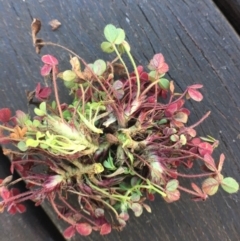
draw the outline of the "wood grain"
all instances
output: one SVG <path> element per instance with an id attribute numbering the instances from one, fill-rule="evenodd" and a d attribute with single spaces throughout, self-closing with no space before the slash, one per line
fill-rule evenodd
<path id="1" fill-rule="evenodd" d="M 169 77 L 177 83 L 177 87 L 183 90 L 186 86 L 196 83 L 202 83 L 204 87 L 203 91 L 204 99 L 201 103 L 191 102 L 188 105 L 192 113 L 190 120 L 192 124 L 210 109 L 212 114 L 198 129 L 200 135 L 210 134 L 220 141 L 220 145 L 215 154 L 216 160 L 222 151 L 227 157 L 224 169 L 224 175 L 233 177 L 240 181 L 239 175 L 240 165 L 239 159 L 240 153 L 240 141 L 237 137 L 240 132 L 239 92 L 240 88 L 239 78 L 240 74 L 240 43 L 239 38 L 211 0 L 196 1 L 192 0 L 165 0 L 159 1 L 141 0 L 121 0 L 103 1 L 76 0 L 68 1 L 60 0 L 50 1 L 42 0 L 8 1 L 0 0 L 0 8 L 2 20 L 0 26 L 0 108 L 10 106 L 13 110 L 20 109 L 27 110 L 25 90 L 34 88 L 37 82 L 42 81 L 39 73 L 40 65 L 40 56 L 35 54 L 30 35 L 30 24 L 33 17 L 41 18 L 43 27 L 39 37 L 59 43 L 74 50 L 86 60 L 91 62 L 97 58 L 108 59 L 108 56 L 102 53 L 99 46 L 103 38 L 103 29 L 106 24 L 112 23 L 125 29 L 134 57 L 139 64 L 146 65 L 154 53 L 162 52 L 170 68 Z M 157 240 L 171 241 L 186 240 L 207 240 L 235 241 L 239 240 L 240 232 L 240 225 L 239 221 L 240 213 L 239 202 L 240 194 L 229 195 L 221 191 L 217 195 L 202 203 L 192 203 L 187 195 L 182 195 L 182 199 L 178 203 L 167 204 L 159 197 L 151 206 L 154 213 L 150 214 L 145 213 L 139 218 L 132 217 L 127 226 L 121 233 L 115 232 L 104 238 L 95 233 L 84 240 Z M 68 54 L 55 48 L 44 48 L 42 54 L 52 54 L 62 61 L 60 68 L 68 67 Z M 51 19 L 57 19 L 63 24 L 60 28 L 53 32 L 48 24 Z M 67 227 L 54 217 L 51 210 L 45 206 L 46 210 L 60 230 Z M 69 98 L 67 93 L 60 87 L 61 100 Z M 76 236 L 73 240 L 82 240 L 81 236 Z"/>
<path id="2" fill-rule="evenodd" d="M 239 23 L 240 19 L 240 0 L 213 0 L 215 3 L 219 8 L 222 12 L 233 27 L 238 33 L 239 35 L 240 33 L 240 27 Z"/>

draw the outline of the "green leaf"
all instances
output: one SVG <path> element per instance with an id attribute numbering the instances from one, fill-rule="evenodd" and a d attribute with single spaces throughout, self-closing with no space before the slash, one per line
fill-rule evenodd
<path id="1" fill-rule="evenodd" d="M 75 71 L 74 73 L 72 70 L 67 70 L 63 72 L 62 76 L 63 80 L 69 82 L 67 81 L 72 81 L 76 79 L 77 75 L 76 77 Z"/>
<path id="2" fill-rule="evenodd" d="M 105 167 L 110 170 L 116 170 L 117 169 L 114 164 L 113 161 L 113 159 L 110 153 L 109 152 L 109 156 L 108 159 L 103 162 L 104 167 Z"/>
<path id="3" fill-rule="evenodd" d="M 76 87 L 76 83 L 73 81 L 64 81 L 64 83 L 65 87 L 70 89 L 74 88 L 75 85 Z"/>
<path id="4" fill-rule="evenodd" d="M 210 177 L 210 178 L 205 179 L 202 184 L 202 188 L 203 192 L 210 196 L 215 194 L 218 191 L 219 183 L 216 179 Z"/>
<path id="5" fill-rule="evenodd" d="M 155 81 L 157 76 L 157 72 L 154 70 L 155 71 L 150 71 L 148 74 L 149 77 L 151 81 Z"/>
<path id="6" fill-rule="evenodd" d="M 185 145 L 187 143 L 187 139 L 185 135 L 183 134 L 181 134 L 180 137 L 180 141 L 182 145 Z"/>
<path id="7" fill-rule="evenodd" d="M 139 193 L 133 192 L 131 196 L 131 201 L 136 202 L 138 202 L 140 199 L 140 195 L 138 194 Z"/>
<path id="8" fill-rule="evenodd" d="M 176 190 L 178 188 L 179 184 L 178 180 L 174 179 L 172 180 L 171 180 L 167 183 L 166 188 L 167 191 L 171 191 L 171 192 Z"/>
<path id="9" fill-rule="evenodd" d="M 165 78 L 161 78 L 160 80 L 159 78 L 159 86 L 164 90 L 168 90 L 170 85 L 170 84 L 169 80 Z"/>
<path id="10" fill-rule="evenodd" d="M 45 111 L 43 111 L 37 108 L 34 108 L 34 113 L 38 116 L 44 116 L 46 114 Z"/>
<path id="11" fill-rule="evenodd" d="M 107 42 L 103 42 L 101 45 L 101 49 L 105 52 L 108 53 L 112 53 L 114 50 L 113 45 L 111 43 Z"/>
<path id="12" fill-rule="evenodd" d="M 179 136 L 176 134 L 174 134 L 170 136 L 170 140 L 174 142 L 177 142 L 179 140 Z"/>
<path id="13" fill-rule="evenodd" d="M 21 141 L 19 142 L 18 142 L 17 146 L 19 150 L 25 152 L 28 148 L 26 145 L 26 143 L 22 141 Z"/>
<path id="14" fill-rule="evenodd" d="M 208 142 L 213 143 L 217 140 L 216 139 L 208 135 L 206 136 L 208 137 L 200 137 L 200 139 Z"/>
<path id="15" fill-rule="evenodd" d="M 36 127 L 40 126 L 41 122 L 40 124 L 40 121 L 35 119 L 35 121 L 34 119 L 32 123 L 34 127 Z"/>
<path id="16" fill-rule="evenodd" d="M 132 187 L 133 187 L 140 184 L 141 183 L 141 179 L 135 176 L 133 177 L 132 177 L 130 182 Z"/>
<path id="17" fill-rule="evenodd" d="M 105 61 L 101 60 L 103 59 L 99 59 L 95 61 L 93 65 L 93 69 L 94 73 L 98 75 L 99 76 L 103 74 L 106 70 L 106 65 Z"/>
<path id="18" fill-rule="evenodd" d="M 24 124 L 27 126 L 32 126 L 33 124 L 33 122 L 32 121 L 28 119 L 29 120 L 26 120 Z"/>
<path id="19" fill-rule="evenodd" d="M 104 31 L 104 35 L 108 42 L 109 41 L 111 43 L 113 43 L 116 39 L 118 35 L 118 31 L 116 27 L 114 25 L 110 24 L 109 24 L 105 26 Z"/>
<path id="20" fill-rule="evenodd" d="M 164 118 L 162 119 L 156 123 L 160 124 L 159 125 L 165 124 L 169 121 L 168 120 Z"/>
<path id="21" fill-rule="evenodd" d="M 39 106 L 39 109 L 45 112 L 46 114 L 46 102 L 42 102 Z"/>
<path id="22" fill-rule="evenodd" d="M 239 189 L 239 183 L 234 179 L 230 177 L 227 177 L 223 179 L 221 183 L 221 186 L 226 192 L 231 193 L 236 193 Z"/>
<path id="23" fill-rule="evenodd" d="M 38 140 L 43 137 L 45 136 L 45 134 L 40 132 L 39 130 L 36 134 L 36 139 Z"/>
<path id="24" fill-rule="evenodd" d="M 43 149 L 46 149 L 50 147 L 46 144 L 42 143 L 41 142 L 39 146 Z"/>
<path id="25" fill-rule="evenodd" d="M 52 102 L 51 106 L 53 110 L 55 110 L 57 106 L 56 101 L 52 101 Z"/>
<path id="26" fill-rule="evenodd" d="M 127 191 L 132 187 L 130 185 L 124 182 L 123 182 L 119 184 L 119 187 L 123 190 Z"/>
<path id="27" fill-rule="evenodd" d="M 117 37 L 114 42 L 116 44 L 121 44 L 125 39 L 125 33 L 123 29 L 119 28 L 117 28 Z"/>
<path id="28" fill-rule="evenodd" d="M 106 168 L 111 170 L 112 168 L 111 163 L 109 163 L 106 159 L 103 163 L 103 166 L 106 167 Z"/>
<path id="29" fill-rule="evenodd" d="M 35 147 L 37 147 L 39 144 L 40 143 L 36 140 L 32 139 L 27 139 L 26 144 L 26 146 Z"/>
<path id="30" fill-rule="evenodd" d="M 63 115 L 64 119 L 68 120 L 72 117 L 72 113 L 68 110 L 64 110 L 66 111 L 63 111 Z"/>

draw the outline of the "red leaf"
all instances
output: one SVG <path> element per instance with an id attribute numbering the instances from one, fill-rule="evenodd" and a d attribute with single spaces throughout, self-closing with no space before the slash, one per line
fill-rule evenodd
<path id="1" fill-rule="evenodd" d="M 207 154 L 211 155 L 213 151 L 213 149 L 212 145 L 206 142 L 201 142 L 203 143 L 198 144 L 198 149 L 199 153 L 201 156 L 205 156 Z"/>
<path id="2" fill-rule="evenodd" d="M 7 210 L 9 213 L 13 215 L 17 213 L 17 210 L 15 205 L 13 204 L 9 206 Z"/>
<path id="3" fill-rule="evenodd" d="M 35 96 L 37 99 L 42 101 L 47 99 L 51 94 L 52 91 L 50 87 L 41 87 L 40 83 L 38 83 L 36 88 L 35 91 Z"/>
<path id="4" fill-rule="evenodd" d="M 69 226 L 68 228 L 64 230 L 63 235 L 66 239 L 68 239 L 72 238 L 75 234 L 76 231 L 74 226 Z"/>
<path id="5" fill-rule="evenodd" d="M 195 84 L 190 86 L 187 88 L 195 89 L 199 89 L 203 87 L 203 85 L 201 84 Z"/>
<path id="6" fill-rule="evenodd" d="M 0 193 L 1 197 L 5 200 L 9 198 L 11 195 L 10 191 L 6 188 L 5 187 L 1 187 L 0 191 L 2 191 Z"/>
<path id="7" fill-rule="evenodd" d="M 166 192 L 167 196 L 163 198 L 166 200 L 165 201 L 169 203 L 179 200 L 180 196 L 180 192 L 177 190 L 176 190 L 172 192 Z"/>
<path id="8" fill-rule="evenodd" d="M 167 117 L 169 117 L 173 115 L 178 109 L 178 104 L 177 103 L 173 103 L 169 105 L 168 105 L 165 111 L 166 118 Z"/>
<path id="9" fill-rule="evenodd" d="M 191 143 L 196 146 L 197 146 L 201 143 L 201 139 L 199 138 L 195 138 L 191 140 Z"/>
<path id="10" fill-rule="evenodd" d="M 17 188 L 11 188 L 10 193 L 11 191 L 11 196 L 15 196 L 19 194 L 20 192 L 21 191 Z"/>
<path id="11" fill-rule="evenodd" d="M 147 102 L 150 103 L 155 103 L 156 101 L 156 100 L 155 96 L 151 96 L 147 98 Z"/>
<path id="12" fill-rule="evenodd" d="M 87 236 L 91 234 L 92 230 L 92 226 L 91 228 L 90 224 L 86 223 L 80 223 L 76 225 L 76 229 L 79 234 L 83 236 Z"/>
<path id="13" fill-rule="evenodd" d="M 21 165 L 17 163 L 13 163 L 12 161 L 12 165 L 14 165 L 14 168 L 19 172 L 20 172 L 24 171 L 24 167 Z"/>
<path id="14" fill-rule="evenodd" d="M 137 65 L 137 70 L 140 75 L 142 73 L 144 69 L 143 66 L 139 65 L 138 67 Z"/>
<path id="15" fill-rule="evenodd" d="M 48 76 L 50 73 L 52 69 L 52 66 L 48 64 L 44 64 L 41 69 L 41 72 L 40 72 L 43 77 Z"/>
<path id="16" fill-rule="evenodd" d="M 190 88 L 189 87 L 188 92 L 189 96 L 194 100 L 200 102 L 203 98 L 202 94 L 198 91 L 194 89 Z"/>
<path id="17" fill-rule="evenodd" d="M 194 183 L 191 183 L 191 185 L 194 191 L 196 191 L 198 194 L 202 194 L 203 193 L 201 189 Z"/>
<path id="18" fill-rule="evenodd" d="M 141 77 L 140 75 L 141 80 L 145 80 L 145 81 L 149 79 L 149 77 L 147 73 L 145 72 L 141 73 Z"/>
<path id="19" fill-rule="evenodd" d="M 51 66 L 56 65 L 58 64 L 58 61 L 54 56 L 50 55 L 44 55 L 44 57 L 43 55 L 41 59 L 43 62 L 44 63 L 49 65 L 53 65 Z"/>
<path id="20" fill-rule="evenodd" d="M 204 156 L 204 159 L 206 167 L 210 170 L 214 172 L 215 170 L 216 172 L 216 166 L 214 160 L 210 154 L 206 153 Z"/>
<path id="21" fill-rule="evenodd" d="M 147 197 L 150 201 L 154 201 L 155 199 L 155 198 L 154 194 L 150 193 L 147 192 Z"/>
<path id="22" fill-rule="evenodd" d="M 6 108 L 2 108 L 1 110 L 0 108 L 0 122 L 1 122 L 5 123 L 9 121 L 11 117 L 11 113 L 10 109 Z"/>
<path id="23" fill-rule="evenodd" d="M 190 111 L 186 108 L 181 108 L 181 110 L 180 111 L 188 115 L 189 116 L 190 115 Z"/>
<path id="24" fill-rule="evenodd" d="M 191 160 L 187 160 L 187 162 L 183 162 L 184 165 L 189 169 L 191 169 L 193 166 L 193 161 Z"/>
<path id="25" fill-rule="evenodd" d="M 148 66 L 150 70 L 155 70 L 159 73 L 163 74 L 167 72 L 169 69 L 168 65 L 165 62 L 164 56 L 160 53 L 154 55 L 152 60 L 150 62 L 149 66 Z"/>
<path id="26" fill-rule="evenodd" d="M 26 211 L 26 207 L 22 204 L 18 204 L 17 203 L 16 208 L 19 213 L 24 213 Z"/>
<path id="27" fill-rule="evenodd" d="M 119 214 L 119 218 L 125 221 L 129 220 L 129 214 L 127 212 L 123 212 Z"/>
<path id="28" fill-rule="evenodd" d="M 177 106 L 178 110 L 184 105 L 184 103 L 186 102 L 182 99 L 176 102 L 178 107 Z"/>
<path id="29" fill-rule="evenodd" d="M 220 157 L 218 165 L 218 171 L 221 172 L 222 171 L 222 167 L 225 159 L 225 155 L 222 153 L 220 156 Z"/>
<path id="30" fill-rule="evenodd" d="M 197 131 L 191 128 L 189 128 L 188 127 L 187 132 L 191 137 L 195 137 L 197 133 L 195 132 Z"/>
<path id="31" fill-rule="evenodd" d="M 100 234 L 102 235 L 106 235 L 110 233 L 111 231 L 111 225 L 107 223 L 106 223 L 102 225 L 100 230 Z"/>

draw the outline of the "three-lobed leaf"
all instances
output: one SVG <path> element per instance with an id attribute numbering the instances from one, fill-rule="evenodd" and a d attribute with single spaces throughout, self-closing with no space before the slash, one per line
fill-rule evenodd
<path id="1" fill-rule="evenodd" d="M 51 66 L 58 65 L 58 61 L 54 56 L 50 55 L 43 55 L 41 59 L 44 64 L 53 65 Z"/>
<path id="2" fill-rule="evenodd" d="M 114 25 L 110 24 L 108 24 L 104 29 L 104 34 L 106 39 L 111 43 L 117 44 L 121 44 L 124 40 L 125 38 L 125 34 L 124 30 L 120 28 L 116 28 Z"/>

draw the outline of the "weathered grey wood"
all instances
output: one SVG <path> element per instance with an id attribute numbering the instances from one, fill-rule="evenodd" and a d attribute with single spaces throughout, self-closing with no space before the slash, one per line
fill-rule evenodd
<path id="1" fill-rule="evenodd" d="M 14 110 L 21 108 L 26 110 L 25 89 L 33 89 L 37 82 L 42 80 L 39 74 L 40 56 L 36 55 L 32 46 L 29 27 L 33 16 L 42 19 L 43 28 L 40 34 L 44 39 L 54 41 L 73 49 L 89 62 L 97 58 L 109 58 L 102 53 L 99 46 L 103 38 L 102 30 L 107 23 L 112 23 L 124 28 L 132 48 L 132 53 L 140 64 L 146 65 L 154 53 L 161 52 L 165 55 L 167 62 L 170 66 L 169 77 L 177 82 L 178 88 L 183 89 L 188 85 L 195 83 L 202 83 L 205 87 L 203 91 L 205 99 L 199 104 L 192 102 L 188 103 L 192 111 L 191 119 L 192 123 L 198 119 L 208 110 L 212 111 L 211 117 L 198 128 L 200 135 L 209 134 L 220 140 L 220 145 L 216 153 L 216 160 L 220 153 L 224 152 L 227 158 L 224 168 L 224 174 L 235 177 L 239 181 L 239 170 L 240 142 L 237 137 L 240 132 L 239 92 L 240 88 L 239 75 L 240 43 L 239 38 L 215 6 L 211 0 L 164 0 L 160 1 L 140 0 L 123 0 L 103 1 L 76 0 L 68 1 L 60 0 L 50 1 L 42 0 L 8 1 L 0 0 L 1 21 L 0 22 L 0 107 L 9 106 Z M 228 195 L 222 191 L 204 203 L 192 203 L 185 194 L 180 202 L 167 204 L 159 198 L 151 205 L 154 214 L 144 214 L 139 218 L 131 218 L 127 226 L 121 233 L 115 232 L 106 237 L 101 237 L 96 233 L 85 240 L 170 240 L 207 240 L 238 241 L 240 234 L 240 222 L 239 194 Z M 44 48 L 42 54 L 48 53 L 56 55 L 62 61 L 60 68 L 68 66 L 68 54 L 56 49 Z M 52 32 L 48 23 L 52 18 L 56 18 L 63 24 L 56 32 Z M 67 98 L 67 94 L 62 91 L 61 98 Z M 81 236 L 76 236 L 73 240 L 82 240 Z M 61 229 L 66 226 L 59 225 L 57 220 L 56 224 Z"/>
<path id="2" fill-rule="evenodd" d="M 240 33 L 240 0 L 213 0 L 215 3 L 219 8 L 231 24 L 238 33 L 239 35 Z"/>

